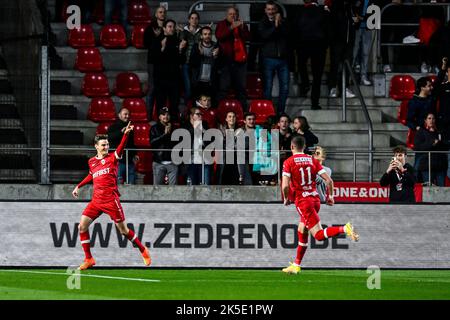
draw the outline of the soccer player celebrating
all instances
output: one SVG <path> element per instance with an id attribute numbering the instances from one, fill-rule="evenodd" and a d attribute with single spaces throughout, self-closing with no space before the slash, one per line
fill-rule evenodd
<path id="1" fill-rule="evenodd" d="M 118 165 L 118 160 L 121 159 L 129 134 L 134 128 L 130 121 L 127 126 L 123 130 L 123 136 L 119 145 L 114 153 L 109 153 L 108 135 L 96 135 L 94 141 L 97 155 L 88 160 L 89 170 L 89 174 L 83 181 L 76 186 L 72 193 L 75 198 L 78 198 L 78 189 L 92 181 L 93 181 L 93 195 L 92 199 L 83 212 L 81 218 L 79 226 L 79 232 L 81 244 L 85 254 L 85 261 L 80 265 L 79 270 L 84 270 L 90 268 L 95 265 L 95 261 L 91 253 L 90 248 L 89 225 L 104 212 L 107 213 L 114 222 L 119 231 L 133 243 L 137 245 L 147 266 L 151 265 L 151 258 L 148 249 L 144 247 L 133 231 L 126 226 L 123 210 L 119 199 L 120 195 L 117 185 Z"/>
<path id="2" fill-rule="evenodd" d="M 300 270 L 300 265 L 303 257 L 306 251 L 308 240 L 308 231 L 319 241 L 342 234 L 345 234 L 354 241 L 359 241 L 359 235 L 355 232 L 351 223 L 349 222 L 344 226 L 334 226 L 323 229 L 318 214 L 320 207 L 320 201 L 318 192 L 316 190 L 316 176 L 320 175 L 323 179 L 328 187 L 329 193 L 326 200 L 326 204 L 330 206 L 334 204 L 333 193 L 333 181 L 324 169 L 318 160 L 304 153 L 305 141 L 303 137 L 298 135 L 293 137 L 291 143 L 291 148 L 293 155 L 284 162 L 283 167 L 282 187 L 284 199 L 284 205 L 290 205 L 289 193 L 290 183 L 295 192 L 295 205 L 300 217 L 300 221 L 298 229 L 298 240 L 297 255 L 295 261 L 281 271 L 291 274 L 297 274 Z"/>

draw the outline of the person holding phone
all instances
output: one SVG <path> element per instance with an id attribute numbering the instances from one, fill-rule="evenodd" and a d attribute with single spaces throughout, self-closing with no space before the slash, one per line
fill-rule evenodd
<path id="1" fill-rule="evenodd" d="M 414 189 L 416 181 L 413 168 L 410 164 L 406 163 L 407 155 L 407 149 L 403 146 L 398 146 L 393 149 L 394 154 L 386 171 L 380 179 L 380 186 L 390 186 L 390 191 L 389 195 L 390 203 L 416 203 Z"/>

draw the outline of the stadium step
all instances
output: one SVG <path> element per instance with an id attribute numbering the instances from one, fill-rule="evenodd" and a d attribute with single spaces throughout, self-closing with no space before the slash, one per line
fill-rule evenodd
<path id="1" fill-rule="evenodd" d="M 9 80 L 5 79 L 0 79 L 0 94 L 13 94 L 13 89 Z"/>
<path id="2" fill-rule="evenodd" d="M 308 120 L 308 122 L 323 123 L 340 123 L 342 120 L 342 111 L 337 109 L 332 110 L 302 110 L 298 108 L 297 111 L 292 111 L 296 109 L 292 108 L 289 110 L 290 114 L 293 114 L 305 116 Z M 352 123 L 364 123 L 366 122 L 363 111 L 354 109 L 350 109 L 346 111 L 347 118 L 347 122 Z M 369 113 L 372 123 L 382 123 L 382 113 L 380 110 L 376 110 L 370 109 Z"/>
<path id="3" fill-rule="evenodd" d="M 141 49 L 137 49 L 133 47 L 129 47 L 125 49 L 105 49 L 101 47 L 97 47 L 99 50 L 102 57 L 104 68 L 105 70 L 124 71 L 134 70 L 147 71 L 147 50 Z M 78 50 L 70 47 L 57 47 L 56 49 L 58 53 L 62 58 L 62 69 L 67 70 L 75 70 L 74 66 Z"/>
<path id="4" fill-rule="evenodd" d="M 51 130 L 50 137 L 50 144 L 53 145 L 57 144 L 60 145 L 82 145 L 83 143 L 83 133 L 77 130 Z"/>
<path id="5" fill-rule="evenodd" d="M 93 122 L 89 120 L 52 120 L 51 123 L 51 131 L 55 130 L 59 132 L 64 131 L 72 132 L 77 131 L 81 132 L 83 139 L 81 145 L 85 145 L 92 146 L 93 144 L 93 139 L 95 135 L 98 124 Z"/>
<path id="6" fill-rule="evenodd" d="M 52 121 L 52 125 L 53 124 L 53 120 L 77 120 L 78 116 L 77 108 L 76 108 L 72 105 L 51 105 L 50 117 Z"/>
<path id="7" fill-rule="evenodd" d="M 52 70 L 51 75 L 52 79 L 69 83 L 71 89 L 69 93 L 51 92 L 52 95 L 75 95 L 82 94 L 81 88 L 83 80 L 85 74 L 80 72 L 76 70 Z M 106 71 L 104 74 L 107 76 L 109 85 L 110 93 L 113 90 L 116 79 L 117 74 L 122 71 Z M 137 74 L 141 82 L 142 88 L 145 89 L 148 74 L 146 70 L 145 72 L 139 71 L 134 71 L 130 70 L 129 72 L 133 72 Z M 67 84 L 64 85 L 67 86 Z"/>
<path id="8" fill-rule="evenodd" d="M 0 119 L 19 119 L 20 117 L 18 113 L 15 105 L 10 103 L 6 103 L 8 104 L 0 104 Z"/>
<path id="9" fill-rule="evenodd" d="M 51 94 L 69 95 L 72 94 L 71 82 L 67 81 L 67 79 L 54 79 L 53 76 L 51 82 L 50 86 L 50 90 Z"/>
<path id="10" fill-rule="evenodd" d="M 27 142 L 24 133 L 21 129 L 13 128 L 9 128 L 5 129 L 0 129 L 0 144 L 26 144 Z"/>

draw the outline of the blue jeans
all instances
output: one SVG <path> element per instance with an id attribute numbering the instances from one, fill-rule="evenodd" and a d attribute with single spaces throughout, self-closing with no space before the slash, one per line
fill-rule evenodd
<path id="1" fill-rule="evenodd" d="M 368 68 L 369 68 L 368 64 L 370 52 L 370 48 L 371 48 L 374 31 L 366 29 L 358 29 L 356 31 L 355 44 L 353 54 L 353 67 L 360 62 L 361 70 L 361 76 L 368 77 Z M 361 55 L 358 54 L 361 49 Z"/>
<path id="2" fill-rule="evenodd" d="M 191 97 L 192 91 L 191 85 L 190 70 L 190 66 L 187 64 L 183 64 L 182 67 L 182 73 L 184 88 L 184 99 L 186 106 Z"/>
<path id="3" fill-rule="evenodd" d="M 194 185 L 199 185 L 202 181 L 202 164 L 189 164 L 187 167 L 187 175 L 191 180 L 191 184 Z M 210 185 L 211 183 L 211 173 L 212 165 L 206 165 L 205 163 L 204 168 L 204 185 Z"/>
<path id="4" fill-rule="evenodd" d="M 436 184 L 436 185 L 441 187 L 445 186 L 445 180 L 446 172 L 444 171 L 431 171 L 431 182 Z M 424 182 L 428 182 L 429 180 L 429 172 L 427 171 L 421 171 L 422 173 L 423 178 Z"/>
<path id="5" fill-rule="evenodd" d="M 264 58 L 263 61 L 264 90 L 264 95 L 265 99 L 272 100 L 272 94 L 273 80 L 275 71 L 277 72 L 279 83 L 278 105 L 277 112 L 279 115 L 285 111 L 286 103 L 289 91 L 289 73 L 288 64 L 286 60 L 273 58 Z"/>
<path id="6" fill-rule="evenodd" d="M 136 182 L 135 166 L 133 162 L 129 160 L 128 167 L 128 184 L 135 184 Z M 119 162 L 118 182 L 119 185 L 122 182 L 126 183 L 126 163 L 122 162 Z"/>

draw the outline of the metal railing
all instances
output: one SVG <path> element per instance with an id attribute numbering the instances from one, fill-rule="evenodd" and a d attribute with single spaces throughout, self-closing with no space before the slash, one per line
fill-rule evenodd
<path id="1" fill-rule="evenodd" d="M 351 173 L 353 182 L 367 182 L 368 174 L 362 173 L 366 164 L 370 165 L 367 160 L 370 153 L 372 161 L 376 155 L 378 164 L 380 177 L 385 172 L 389 165 L 390 160 L 392 156 L 392 151 L 364 151 L 366 150 L 357 151 L 343 148 L 338 151 L 327 150 L 327 158 L 324 163 L 325 166 L 329 166 L 333 171 L 332 177 L 341 176 L 344 171 L 348 173 L 348 170 L 339 171 L 338 167 L 343 165 L 340 161 L 352 163 L 352 168 Z M 432 159 L 432 155 L 439 154 L 444 154 L 450 157 L 450 151 L 408 151 L 409 158 L 419 154 L 423 154 L 427 156 L 428 167 L 429 171 L 421 170 L 429 173 L 425 181 L 432 187 L 433 169 L 431 165 Z M 75 154 L 80 154 L 94 156 L 95 151 L 91 148 L 80 148 L 52 147 L 48 150 L 50 155 L 64 151 L 66 155 Z M 162 149 L 140 148 L 134 149 L 126 149 L 124 156 L 128 160 L 128 151 L 134 151 L 156 152 L 158 151 L 181 152 L 191 152 L 191 149 Z M 271 157 L 276 159 L 274 163 L 277 167 L 276 174 L 278 183 L 281 178 L 281 170 L 280 166 L 281 162 L 280 155 L 291 151 L 283 150 L 269 150 L 269 152 L 276 155 Z M 215 150 L 218 152 L 240 152 L 244 153 L 249 150 Z M 2 150 L 16 150 L 16 148 L 2 148 Z M 27 150 L 41 150 L 38 148 L 24 148 Z M 202 169 L 202 181 L 205 182 L 204 171 Z M 205 159 L 205 149 L 202 153 L 202 158 Z M 206 162 L 203 160 L 201 163 L 203 169 Z M 252 154 L 250 163 L 254 163 L 254 159 Z M 126 181 L 128 181 L 128 170 L 126 173 Z M 258 150 L 253 150 L 253 153 L 262 152 Z M 358 180 L 358 174 L 364 177 Z M 338 180 L 349 181 L 345 179 L 336 179 Z M 88 173 L 86 165 L 86 175 Z M 275 175 L 266 175 L 269 177 Z M 362 170 L 358 170 L 359 166 Z"/>
<path id="2" fill-rule="evenodd" d="M 380 15 L 381 22 L 380 24 L 381 28 L 377 30 L 377 59 L 378 69 L 380 70 L 383 63 L 381 57 L 381 46 L 390 46 L 394 47 L 395 46 L 399 47 L 404 46 L 417 46 L 421 44 L 410 44 L 390 42 L 385 43 L 381 42 L 381 31 L 383 30 L 383 26 L 396 27 L 419 26 L 419 22 L 415 23 L 401 23 L 403 22 L 395 23 L 383 23 L 383 13 L 390 8 L 395 6 L 412 7 L 417 7 L 418 9 L 421 7 L 436 7 L 440 6 L 442 7 L 446 7 L 446 21 L 448 21 L 450 17 L 450 3 L 404 3 L 400 4 L 396 3 L 389 3 L 382 8 Z"/>
<path id="3" fill-rule="evenodd" d="M 373 128 L 372 121 L 369 114 L 366 103 L 360 89 L 354 73 L 349 61 L 346 59 L 342 68 L 342 122 L 347 122 L 347 103 L 345 97 L 346 82 L 346 78 L 345 71 L 347 70 L 349 74 L 356 89 L 356 94 L 358 98 L 361 103 L 362 108 L 367 125 L 368 150 L 369 154 L 369 182 L 373 182 Z"/>

